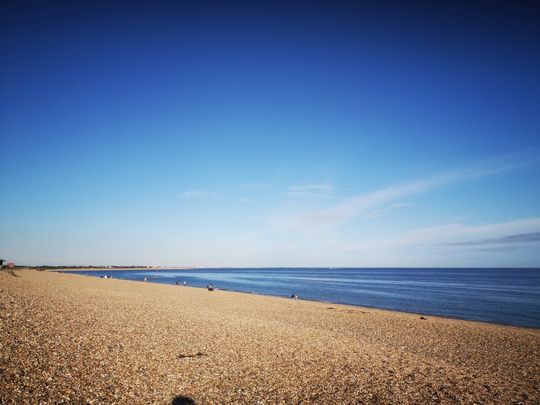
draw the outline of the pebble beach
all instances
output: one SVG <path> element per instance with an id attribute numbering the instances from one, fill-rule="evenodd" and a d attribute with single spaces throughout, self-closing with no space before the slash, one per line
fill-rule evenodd
<path id="1" fill-rule="evenodd" d="M 339 404 L 540 404 L 540 330 L 442 318 L 317 302 L 253 295 L 218 290 L 211 292 L 201 289 L 22 269 L 13 273 L 0 272 L 0 404 Z"/>

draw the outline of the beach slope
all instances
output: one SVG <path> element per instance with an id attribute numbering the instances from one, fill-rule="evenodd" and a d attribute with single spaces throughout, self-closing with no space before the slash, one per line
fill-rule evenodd
<path id="1" fill-rule="evenodd" d="M 432 317 L 363 308 L 220 291 L 209 292 L 201 289 L 28 270 L 15 272 L 16 276 L 0 272 L 0 404 L 64 403 L 123 404 L 255 403 L 382 404 L 493 404 L 540 404 L 540 331 L 536 330 Z"/>

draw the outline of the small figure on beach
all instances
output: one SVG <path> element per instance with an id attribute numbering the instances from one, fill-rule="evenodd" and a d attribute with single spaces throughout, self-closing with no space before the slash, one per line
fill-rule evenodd
<path id="1" fill-rule="evenodd" d="M 144 277 L 144 281 L 146 282 L 147 281 L 147 277 Z"/>
<path id="2" fill-rule="evenodd" d="M 179 285 L 179 281 L 176 281 L 176 285 Z"/>
<path id="3" fill-rule="evenodd" d="M 184 286 L 186 286 L 186 281 L 183 281 L 182 284 Z"/>
<path id="4" fill-rule="evenodd" d="M 214 289 L 214 288 L 213 284 L 208 284 L 207 287 L 208 291 L 213 291 Z"/>
<path id="5" fill-rule="evenodd" d="M 291 296 L 291 299 L 296 299 L 294 300 L 298 299 L 298 296 L 297 295 L 293 293 Z"/>

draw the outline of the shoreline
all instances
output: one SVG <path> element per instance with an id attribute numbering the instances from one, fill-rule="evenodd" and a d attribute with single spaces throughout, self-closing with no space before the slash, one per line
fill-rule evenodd
<path id="1" fill-rule="evenodd" d="M 536 271 L 540 271 L 540 267 L 448 267 L 195 267 L 185 266 L 181 267 L 169 266 L 155 266 L 147 267 L 143 266 L 137 267 L 121 267 L 107 268 L 106 266 L 100 267 L 74 267 L 76 268 L 64 267 L 50 268 L 46 266 L 42 267 L 39 266 L 35 267 L 24 267 L 16 268 L 16 270 L 32 270 L 56 272 L 68 271 L 71 272 L 96 271 L 96 272 L 109 271 L 143 270 L 152 271 L 175 270 L 182 271 L 186 270 L 190 271 L 209 270 L 272 270 L 291 269 L 296 270 L 300 269 L 321 270 L 356 270 L 360 269 L 373 270 L 408 270 L 412 269 L 419 270 L 482 270 L 494 270 L 515 269 Z"/>
<path id="2" fill-rule="evenodd" d="M 436 317 L 446 319 L 451 319 L 463 321 L 474 322 L 497 325 L 536 330 L 540 330 L 540 327 L 531 326 L 485 320 L 438 314 L 426 312 L 416 312 L 403 310 L 396 308 L 388 308 L 376 306 L 364 305 L 355 305 L 357 304 L 329 301 L 320 299 L 299 297 L 299 299 L 303 301 L 323 303 L 334 305 L 340 305 L 349 306 L 355 308 L 373 309 L 422 316 Z M 288 295 L 281 295 L 265 294 L 252 291 L 245 291 L 215 287 L 218 290 L 267 297 L 274 297 L 286 299 L 290 299 Z M 147 281 L 139 280 L 133 280 L 121 278 L 117 278 L 117 280 L 133 281 L 143 283 L 151 283 L 161 285 L 170 285 L 176 287 L 178 286 L 173 283 L 159 283 L 152 281 L 152 277 L 149 277 Z M 177 287 L 188 287 L 206 290 L 206 287 L 202 286 L 187 285 Z M 131 270 L 150 270 L 148 269 L 116 269 L 120 271 Z M 170 270 L 197 270 L 195 269 L 167 269 Z M 99 276 L 84 274 L 86 276 L 99 278 Z M 91 271 L 93 270 L 82 270 L 76 272 Z M 218 267 L 214 270 L 220 270 Z M 62 270 L 71 272 L 71 270 Z M 157 270 L 165 270 L 163 269 L 154 269 Z"/>
<path id="3" fill-rule="evenodd" d="M 540 365 L 536 354 L 540 351 L 540 330 L 432 316 L 422 321 L 417 314 L 331 303 L 219 290 L 211 292 L 196 287 L 178 288 L 173 285 L 91 277 L 74 274 L 26 270 L 16 272 L 18 277 L 0 273 L 0 336 L 3 348 L 0 354 L 0 367 L 4 370 L 0 385 L 0 397 L 5 403 L 68 402 L 129 403 L 172 403 L 178 397 L 189 397 L 196 403 L 357 403 L 402 404 L 455 403 L 537 403 L 540 398 L 537 388 L 540 383 Z"/>

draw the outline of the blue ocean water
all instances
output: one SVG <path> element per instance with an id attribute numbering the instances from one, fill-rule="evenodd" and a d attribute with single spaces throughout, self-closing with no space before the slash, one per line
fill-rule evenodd
<path id="1" fill-rule="evenodd" d="M 294 293 L 303 299 L 381 308 L 409 312 L 529 327 L 540 328 L 540 269 L 505 269 L 393 268 L 356 268 L 339 269 L 317 268 L 266 268 L 262 269 L 207 269 L 185 270 L 138 270 L 110 271 L 115 278 L 143 281 L 146 276 L 149 282 L 173 284 L 185 282 L 189 286 L 204 287 L 211 282 L 218 289 L 230 290 L 260 294 L 289 297 Z M 83 274 L 100 277 L 108 273 L 87 271 Z"/>

